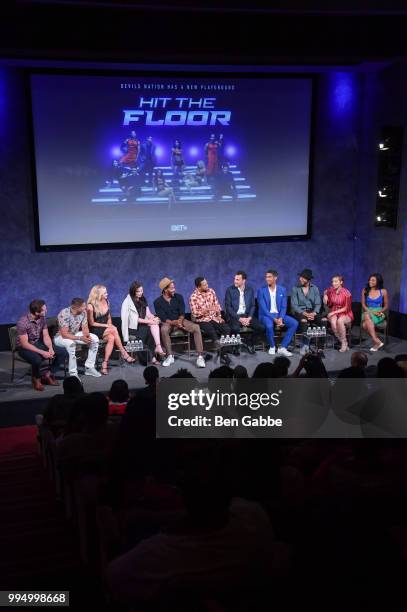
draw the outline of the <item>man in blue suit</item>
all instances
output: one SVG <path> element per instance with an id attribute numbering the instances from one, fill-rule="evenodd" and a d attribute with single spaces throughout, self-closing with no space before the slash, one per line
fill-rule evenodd
<path id="1" fill-rule="evenodd" d="M 232 335 L 240 333 L 242 327 L 249 327 L 255 332 L 248 337 L 246 347 L 249 353 L 254 354 L 255 352 L 253 336 L 264 332 L 264 325 L 254 316 L 255 308 L 255 293 L 253 288 L 246 284 L 247 274 L 243 271 L 238 271 L 235 275 L 233 285 L 227 288 L 225 296 L 225 317 L 230 327 Z"/>
<path id="2" fill-rule="evenodd" d="M 280 326 L 285 325 L 287 329 L 286 333 L 278 350 L 278 354 L 289 357 L 293 354 L 287 350 L 287 348 L 298 326 L 298 321 L 286 314 L 287 306 L 287 297 L 285 288 L 277 284 L 278 273 L 274 270 L 268 270 L 265 275 L 266 285 L 259 289 L 257 295 L 259 311 L 259 318 L 266 328 L 266 334 L 270 344 L 269 355 L 275 355 L 274 330 L 274 325 Z"/>

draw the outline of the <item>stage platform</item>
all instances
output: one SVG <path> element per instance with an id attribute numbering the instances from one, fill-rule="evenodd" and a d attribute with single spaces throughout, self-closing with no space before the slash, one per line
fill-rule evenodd
<path id="1" fill-rule="evenodd" d="M 50 397 L 62 391 L 62 371 L 60 381 L 61 387 L 45 387 L 44 392 L 37 392 L 32 389 L 29 365 L 19 360 L 16 361 L 15 379 L 11 383 L 11 352 L 0 352 L 0 427 L 5 427 L 31 424 L 35 423 L 35 414 L 39 414 L 45 406 Z M 370 339 L 363 342 L 359 348 L 359 333 L 356 327 L 353 331 L 353 342 L 351 350 L 345 353 L 340 353 L 334 349 L 326 349 L 324 363 L 329 374 L 334 377 L 344 368 L 350 366 L 350 356 L 352 351 L 363 350 L 367 352 L 369 357 L 369 366 L 375 366 L 380 359 L 386 356 L 394 356 L 401 353 L 407 353 L 407 341 L 393 337 L 389 337 L 388 344 L 382 349 L 376 353 L 370 353 L 368 349 L 371 345 Z M 111 360 L 109 375 L 98 378 L 81 375 L 83 368 L 78 369 L 86 392 L 100 391 L 108 392 L 113 381 L 120 378 L 126 380 L 131 391 L 144 386 L 143 372 L 144 367 L 137 363 L 120 365 L 118 360 Z M 195 364 L 196 357 L 184 355 L 177 357 L 174 364 L 168 367 L 159 366 L 160 377 L 168 377 L 175 373 L 179 368 L 186 368 L 200 381 L 205 380 L 211 371 L 220 365 L 215 353 L 211 353 L 214 357 L 207 363 L 206 368 L 197 368 Z M 246 367 L 250 377 L 258 364 L 267 361 L 273 361 L 274 357 L 269 356 L 267 352 L 257 351 L 255 355 L 250 355 L 243 349 L 240 356 L 231 356 L 232 367 L 240 364 Z M 297 348 L 290 359 L 291 363 L 290 373 L 295 370 L 301 357 Z"/>

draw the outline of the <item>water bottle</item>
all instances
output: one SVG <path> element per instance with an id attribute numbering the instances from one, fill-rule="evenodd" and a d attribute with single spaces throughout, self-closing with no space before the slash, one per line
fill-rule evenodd
<path id="1" fill-rule="evenodd" d="M 232 344 L 236 344 L 236 338 L 234 334 L 233 334 L 231 338 L 231 342 Z"/>
<path id="2" fill-rule="evenodd" d="M 306 334 L 308 338 L 311 336 L 311 329 L 312 328 L 308 327 L 306 333 Z"/>
<path id="3" fill-rule="evenodd" d="M 225 344 L 225 337 L 223 334 L 220 339 L 220 344 Z"/>
<path id="4" fill-rule="evenodd" d="M 237 343 L 240 344 L 241 344 L 241 338 L 240 334 L 237 334 L 236 339 Z"/>
<path id="5" fill-rule="evenodd" d="M 323 326 L 323 336 L 326 336 L 327 332 L 327 330 L 326 326 Z"/>

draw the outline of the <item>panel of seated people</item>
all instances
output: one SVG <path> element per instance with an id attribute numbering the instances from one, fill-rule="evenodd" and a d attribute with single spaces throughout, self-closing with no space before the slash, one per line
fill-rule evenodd
<path id="1" fill-rule="evenodd" d="M 349 351 L 350 331 L 355 318 L 352 307 L 352 296 L 342 275 L 337 274 L 332 277 L 330 286 L 322 291 L 313 282 L 313 271 L 304 267 L 290 293 L 280 282 L 278 273 L 274 268 L 266 271 L 263 285 L 257 289 L 250 284 L 246 272 L 238 270 L 222 301 L 204 276 L 195 277 L 193 290 L 187 298 L 177 292 L 174 278 L 163 277 L 158 284 L 157 295 L 150 309 L 141 280 L 132 282 L 121 306 L 120 319 L 113 320 L 107 287 L 99 284 L 92 287 L 87 298 L 74 297 L 69 305 L 61 309 L 56 318 L 46 320 L 47 306 L 44 300 L 36 299 L 31 302 L 27 313 L 21 316 L 16 327 L 15 351 L 13 351 L 13 374 L 15 352 L 32 366 L 32 386 L 40 392 L 47 385 L 59 385 L 55 375 L 66 363 L 68 375 L 78 377 L 77 350 L 81 346 L 85 354 L 84 375 L 98 378 L 109 373 L 113 351 L 118 351 L 123 362 L 130 365 L 136 362 L 134 351 L 127 350 L 130 340 L 142 348 L 136 359 L 143 365 L 171 366 L 175 360 L 175 346 L 179 349 L 183 339 L 189 357 L 193 346 L 196 368 L 205 368 L 209 356 L 203 341 L 210 340 L 209 348 L 218 352 L 222 361 L 229 365 L 231 353 L 239 356 L 241 349 L 253 355 L 259 346 L 268 345 L 268 354 L 290 357 L 297 343 L 302 353 L 309 351 L 312 336 L 327 327 L 337 341 L 339 352 Z M 373 341 L 369 351 L 378 352 L 385 344 L 377 335 L 378 331 L 387 330 L 389 299 L 381 275 L 376 273 L 370 275 L 361 295 L 361 332 L 369 335 Z M 102 354 L 101 367 L 97 367 L 98 353 Z M 225 342 L 225 338 L 238 338 L 239 342 Z"/>

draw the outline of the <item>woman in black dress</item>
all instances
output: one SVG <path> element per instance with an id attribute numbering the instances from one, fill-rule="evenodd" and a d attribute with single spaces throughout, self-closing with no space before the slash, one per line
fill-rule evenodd
<path id="1" fill-rule="evenodd" d="M 123 346 L 117 329 L 112 323 L 111 315 L 109 306 L 107 288 L 102 285 L 96 285 L 91 289 L 87 303 L 87 309 L 88 323 L 90 332 L 98 336 L 98 338 L 106 341 L 105 350 L 105 358 L 103 362 L 101 371 L 103 375 L 108 375 L 108 364 L 114 345 L 118 348 L 124 360 L 130 363 L 135 361 L 127 352 Z"/>

